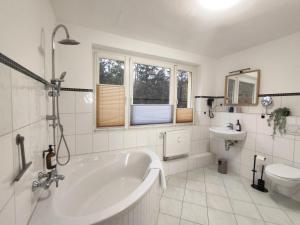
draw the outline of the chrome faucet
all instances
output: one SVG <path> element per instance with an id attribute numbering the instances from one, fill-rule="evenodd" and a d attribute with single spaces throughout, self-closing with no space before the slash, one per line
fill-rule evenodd
<path id="1" fill-rule="evenodd" d="M 39 172 L 38 175 L 38 179 L 34 181 L 33 180 L 32 186 L 32 190 L 33 192 L 39 189 L 40 188 L 42 188 L 46 190 L 49 189 L 49 188 L 54 181 L 56 184 L 56 186 L 57 188 L 60 180 L 64 180 L 65 177 L 63 175 L 59 175 L 57 172 L 57 169 L 55 169 L 49 172 Z"/>
<path id="2" fill-rule="evenodd" d="M 233 130 L 234 126 L 233 123 L 228 123 L 227 125 L 227 129 L 228 128 L 231 130 Z"/>

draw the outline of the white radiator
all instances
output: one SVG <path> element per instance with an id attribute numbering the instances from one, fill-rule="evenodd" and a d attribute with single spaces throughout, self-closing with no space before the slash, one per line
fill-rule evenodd
<path id="1" fill-rule="evenodd" d="M 191 135 L 189 130 L 187 129 L 180 129 L 182 130 L 178 130 L 168 131 L 164 133 L 164 160 L 167 160 L 171 158 L 176 158 L 188 155 L 190 151 L 191 145 Z"/>

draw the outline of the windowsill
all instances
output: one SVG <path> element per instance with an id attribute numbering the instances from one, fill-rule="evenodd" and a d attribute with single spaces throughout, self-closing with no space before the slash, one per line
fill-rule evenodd
<path id="1" fill-rule="evenodd" d="M 96 128 L 95 127 L 94 132 L 107 131 L 116 131 L 136 129 L 142 129 L 159 128 L 165 128 L 176 127 L 180 127 L 191 126 L 195 124 L 192 122 L 190 123 L 181 123 L 175 124 L 171 123 L 167 124 L 155 124 L 143 125 L 139 125 L 124 127 L 114 127 Z"/>

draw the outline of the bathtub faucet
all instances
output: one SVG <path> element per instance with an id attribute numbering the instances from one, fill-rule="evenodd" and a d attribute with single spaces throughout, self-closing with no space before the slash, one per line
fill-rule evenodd
<path id="1" fill-rule="evenodd" d="M 53 182 L 57 183 L 56 184 L 56 186 L 57 188 L 60 180 L 64 180 L 64 176 L 57 173 L 57 169 L 55 169 L 49 172 L 39 172 L 38 175 L 38 179 L 34 181 L 33 180 L 32 187 L 32 191 L 35 191 L 39 189 L 40 188 L 42 188 L 46 190 L 50 187 Z"/>

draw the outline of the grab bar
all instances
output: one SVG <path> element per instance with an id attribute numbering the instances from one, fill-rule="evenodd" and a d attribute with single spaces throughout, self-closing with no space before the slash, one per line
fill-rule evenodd
<path id="1" fill-rule="evenodd" d="M 21 151 L 21 161 L 22 165 L 20 170 L 18 174 L 14 180 L 14 182 L 16 182 L 20 180 L 21 178 L 25 173 L 32 163 L 33 162 L 26 163 L 25 153 L 24 142 L 25 138 L 19 134 L 16 137 L 16 143 L 18 146 L 19 151 Z"/>

